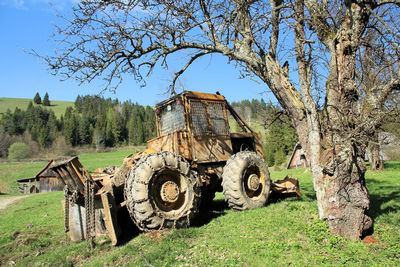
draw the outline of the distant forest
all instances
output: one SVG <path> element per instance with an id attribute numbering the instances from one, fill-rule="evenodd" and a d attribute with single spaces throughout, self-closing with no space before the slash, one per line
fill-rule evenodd
<path id="1" fill-rule="evenodd" d="M 58 120 L 53 111 L 41 107 L 30 102 L 26 110 L 16 108 L 14 112 L 8 111 L 2 115 L 0 122 L 0 139 L 10 140 L 14 137 L 29 134 L 32 141 L 37 142 L 42 149 L 51 147 L 57 138 L 62 135 L 66 143 L 72 146 L 92 145 L 97 148 L 102 147 L 112 147 L 124 145 L 140 145 L 156 135 L 155 116 L 153 108 L 147 106 L 143 106 L 127 101 L 120 103 L 118 99 L 112 100 L 111 98 L 105 99 L 98 96 L 88 96 L 78 96 L 75 102 L 74 108 L 70 107 L 67 108 L 64 115 Z M 5 148 L 8 144 L 0 144 L 0 156 L 6 156 Z"/>
<path id="2" fill-rule="evenodd" d="M 13 112 L 9 110 L 1 115 L 0 126 L 0 156 L 6 157 L 11 144 L 17 141 L 26 143 L 31 146 L 37 145 L 41 149 L 52 149 L 57 142 L 63 142 L 70 147 L 89 146 L 99 148 L 132 145 L 142 145 L 148 140 L 156 136 L 155 113 L 152 107 L 135 104 L 129 101 L 121 102 L 117 99 L 105 99 L 100 96 L 78 96 L 73 107 L 68 107 L 62 117 L 58 119 L 52 110 L 44 108 L 40 105 L 34 105 L 31 101 L 26 110 L 16 108 Z M 266 103 L 263 99 L 259 100 L 254 99 L 231 103 L 232 105 L 257 132 L 261 133 L 267 162 L 270 166 L 283 163 L 297 141 L 297 136 L 288 119 L 282 112 L 280 108 L 270 103 Z M 232 129 L 233 132 L 240 129 Z"/>

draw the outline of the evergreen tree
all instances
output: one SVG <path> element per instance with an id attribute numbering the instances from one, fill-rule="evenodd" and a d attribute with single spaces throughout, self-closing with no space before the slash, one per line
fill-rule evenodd
<path id="1" fill-rule="evenodd" d="M 275 159 L 274 154 L 274 152 L 271 147 L 268 143 L 265 143 L 264 146 L 264 152 L 265 160 L 268 166 L 273 166 L 275 162 L 274 159 Z"/>
<path id="2" fill-rule="evenodd" d="M 75 108 L 78 113 L 82 113 L 82 104 L 83 100 L 79 94 L 76 99 L 74 104 L 75 106 Z"/>
<path id="3" fill-rule="evenodd" d="M 120 131 L 117 125 L 117 118 L 116 114 L 114 110 L 110 108 L 107 113 L 106 122 L 106 135 L 105 142 L 106 146 L 115 146 L 118 142 L 120 134 Z"/>
<path id="4" fill-rule="evenodd" d="M 296 134 L 294 128 L 290 125 L 288 117 L 285 115 L 276 116 L 280 113 L 280 108 L 269 103 L 266 107 L 266 116 L 270 119 L 266 122 L 268 123 L 266 138 L 264 148 L 265 146 L 265 158 L 269 166 L 276 165 L 280 165 L 285 161 L 286 157 L 292 150 L 298 139 Z"/>
<path id="5" fill-rule="evenodd" d="M 50 111 L 49 113 L 48 120 L 45 127 L 49 129 L 49 136 L 47 140 L 46 145 L 49 146 L 56 140 L 58 133 L 60 129 L 59 124 L 59 122 L 56 117 L 53 111 Z"/>
<path id="6" fill-rule="evenodd" d="M 40 96 L 38 92 L 37 92 L 33 100 L 36 104 L 41 104 L 42 101 Z"/>
<path id="7" fill-rule="evenodd" d="M 274 156 L 274 160 L 275 166 L 279 166 L 285 162 L 285 153 L 282 148 L 280 148 L 275 152 Z"/>
<path id="8" fill-rule="evenodd" d="M 9 134 L 5 132 L 3 127 L 0 127 L 0 157 L 7 157 L 9 146 L 10 148 L 11 142 L 11 138 Z"/>
<path id="9" fill-rule="evenodd" d="M 49 128 L 42 124 L 38 127 L 38 141 L 41 147 L 47 147 L 47 146 L 50 142 L 50 133 Z"/>
<path id="10" fill-rule="evenodd" d="M 105 115 L 103 114 L 98 114 L 96 118 L 96 120 L 92 138 L 92 142 L 95 146 L 97 150 L 98 149 L 103 146 L 105 145 L 106 133 L 105 135 L 106 123 Z"/>
<path id="11" fill-rule="evenodd" d="M 77 131 L 78 125 L 76 116 L 73 112 L 73 111 L 72 107 L 68 107 L 66 110 L 64 119 L 63 134 L 65 138 L 65 140 L 73 146 L 77 145 L 79 140 L 78 133 L 78 129 Z"/>
<path id="12" fill-rule="evenodd" d="M 43 105 L 46 106 L 50 106 L 50 102 L 48 93 L 46 91 L 46 93 L 43 100 Z"/>
<path id="13" fill-rule="evenodd" d="M 136 127 L 135 119 L 132 115 L 129 120 L 127 128 L 128 128 L 128 141 L 129 145 L 134 145 L 135 143 L 135 133 L 137 128 Z"/>
<path id="14" fill-rule="evenodd" d="M 9 133 L 7 134 L 11 135 L 15 134 L 14 130 L 13 121 L 13 115 L 10 109 L 6 109 L 8 110 L 6 112 L 2 114 L 2 117 L 1 124 L 4 129 L 4 132 Z"/>
<path id="15" fill-rule="evenodd" d="M 78 119 L 78 129 L 79 143 L 80 145 L 89 144 L 91 143 L 91 134 L 90 127 L 91 125 L 89 119 L 84 115 Z"/>
<path id="16" fill-rule="evenodd" d="M 136 145 L 140 145 L 144 143 L 145 142 L 144 137 L 144 129 L 142 120 L 140 116 L 136 116 L 138 117 L 134 117 L 135 125 L 136 127 L 136 131 L 134 133 L 134 144 Z"/>

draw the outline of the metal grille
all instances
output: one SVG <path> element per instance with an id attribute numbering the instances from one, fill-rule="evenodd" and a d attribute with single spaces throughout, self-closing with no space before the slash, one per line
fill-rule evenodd
<path id="1" fill-rule="evenodd" d="M 202 102 L 198 101 L 192 101 L 191 104 L 191 113 L 192 125 L 194 133 L 194 134 L 198 135 L 202 135 L 207 134 L 208 130 L 206 107 Z"/>
<path id="2" fill-rule="evenodd" d="M 220 103 L 209 103 L 208 106 L 211 122 L 212 123 L 211 128 L 213 133 L 217 135 L 224 135 L 228 134 L 228 130 L 226 121 L 225 121 L 223 105 Z"/>
<path id="3" fill-rule="evenodd" d="M 171 104 L 165 107 L 161 112 L 161 135 L 167 134 L 176 130 L 179 130 L 184 129 L 185 125 L 184 113 L 184 109 L 183 105 L 178 104 L 174 103 L 171 103 Z"/>

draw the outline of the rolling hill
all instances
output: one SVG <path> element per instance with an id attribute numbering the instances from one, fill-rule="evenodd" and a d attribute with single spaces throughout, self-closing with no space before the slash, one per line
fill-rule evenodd
<path id="1" fill-rule="evenodd" d="M 16 107 L 17 107 L 25 111 L 30 101 L 34 101 L 32 99 L 18 98 L 10 98 L 0 97 L 0 114 L 6 112 L 9 108 L 13 113 Z M 58 101 L 50 100 L 51 104 L 52 105 L 48 107 L 42 106 L 45 108 L 53 110 L 56 116 L 59 118 L 63 115 L 64 115 L 65 111 L 68 106 L 74 106 L 74 102 L 70 101 Z M 38 104 L 33 104 L 36 105 Z"/>

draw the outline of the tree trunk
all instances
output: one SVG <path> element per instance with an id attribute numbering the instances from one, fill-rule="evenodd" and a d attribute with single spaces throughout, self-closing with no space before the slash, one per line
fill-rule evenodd
<path id="1" fill-rule="evenodd" d="M 346 88 L 351 93 L 343 93 L 343 83 L 339 86 L 338 80 L 343 79 L 345 75 L 338 76 L 339 70 L 332 73 L 329 86 L 331 93 L 325 112 L 327 115 L 322 121 L 321 129 L 316 115 L 316 110 L 305 111 L 304 102 L 299 101 L 300 96 L 290 83 L 281 70 L 280 65 L 270 57 L 266 56 L 268 62 L 271 77 L 269 86 L 274 93 L 288 115 L 298 134 L 300 142 L 305 151 L 309 161 L 316 193 L 320 219 L 327 218 L 332 234 L 338 234 L 352 240 L 358 240 L 372 230 L 372 219 L 366 215 L 369 208 L 369 199 L 364 176 L 366 170 L 363 158 L 364 150 L 362 144 L 352 142 L 353 138 L 349 138 L 351 121 L 343 120 L 341 109 L 351 113 L 356 111 L 354 104 L 354 89 L 348 84 Z M 334 54 L 333 58 L 343 56 L 343 49 L 341 55 Z M 350 81 L 350 77 L 344 79 Z M 293 104 L 290 107 L 287 103 Z M 348 72 L 350 76 L 352 72 Z"/>
<path id="2" fill-rule="evenodd" d="M 326 104 L 322 121 L 322 129 L 321 152 L 319 160 L 314 159 L 311 165 L 321 166 L 322 173 L 317 174 L 313 172 L 313 179 L 319 205 L 320 217 L 325 217 L 328 221 L 332 233 L 341 235 L 351 240 L 358 240 L 372 231 L 373 221 L 367 214 L 370 202 L 367 189 L 365 185 L 365 175 L 366 169 L 364 161 L 366 142 L 363 135 L 357 129 L 357 120 L 360 115 L 358 104 L 359 95 L 358 94 L 355 73 L 356 64 L 355 55 L 358 49 L 359 41 L 368 21 L 368 9 L 353 2 L 347 13 L 347 17 L 341 29 L 330 42 L 331 61 L 330 68 L 330 75 L 327 82 L 327 89 Z"/>
<path id="3" fill-rule="evenodd" d="M 380 147 L 378 142 L 378 138 L 376 136 L 375 140 L 374 140 L 370 142 L 369 143 L 367 150 L 368 157 L 370 164 L 370 169 L 373 170 L 383 170 L 383 161 L 380 156 Z"/>
<path id="4" fill-rule="evenodd" d="M 322 207 L 324 216 L 328 221 L 332 233 L 341 235 L 355 241 L 372 232 L 372 220 L 367 214 L 370 202 L 367 189 L 365 185 L 365 174 L 366 170 L 364 161 L 357 148 L 350 144 L 324 151 L 321 158 L 321 163 L 325 163 L 325 167 L 320 175 L 316 179 L 315 190 L 320 192 L 318 201 Z"/>

